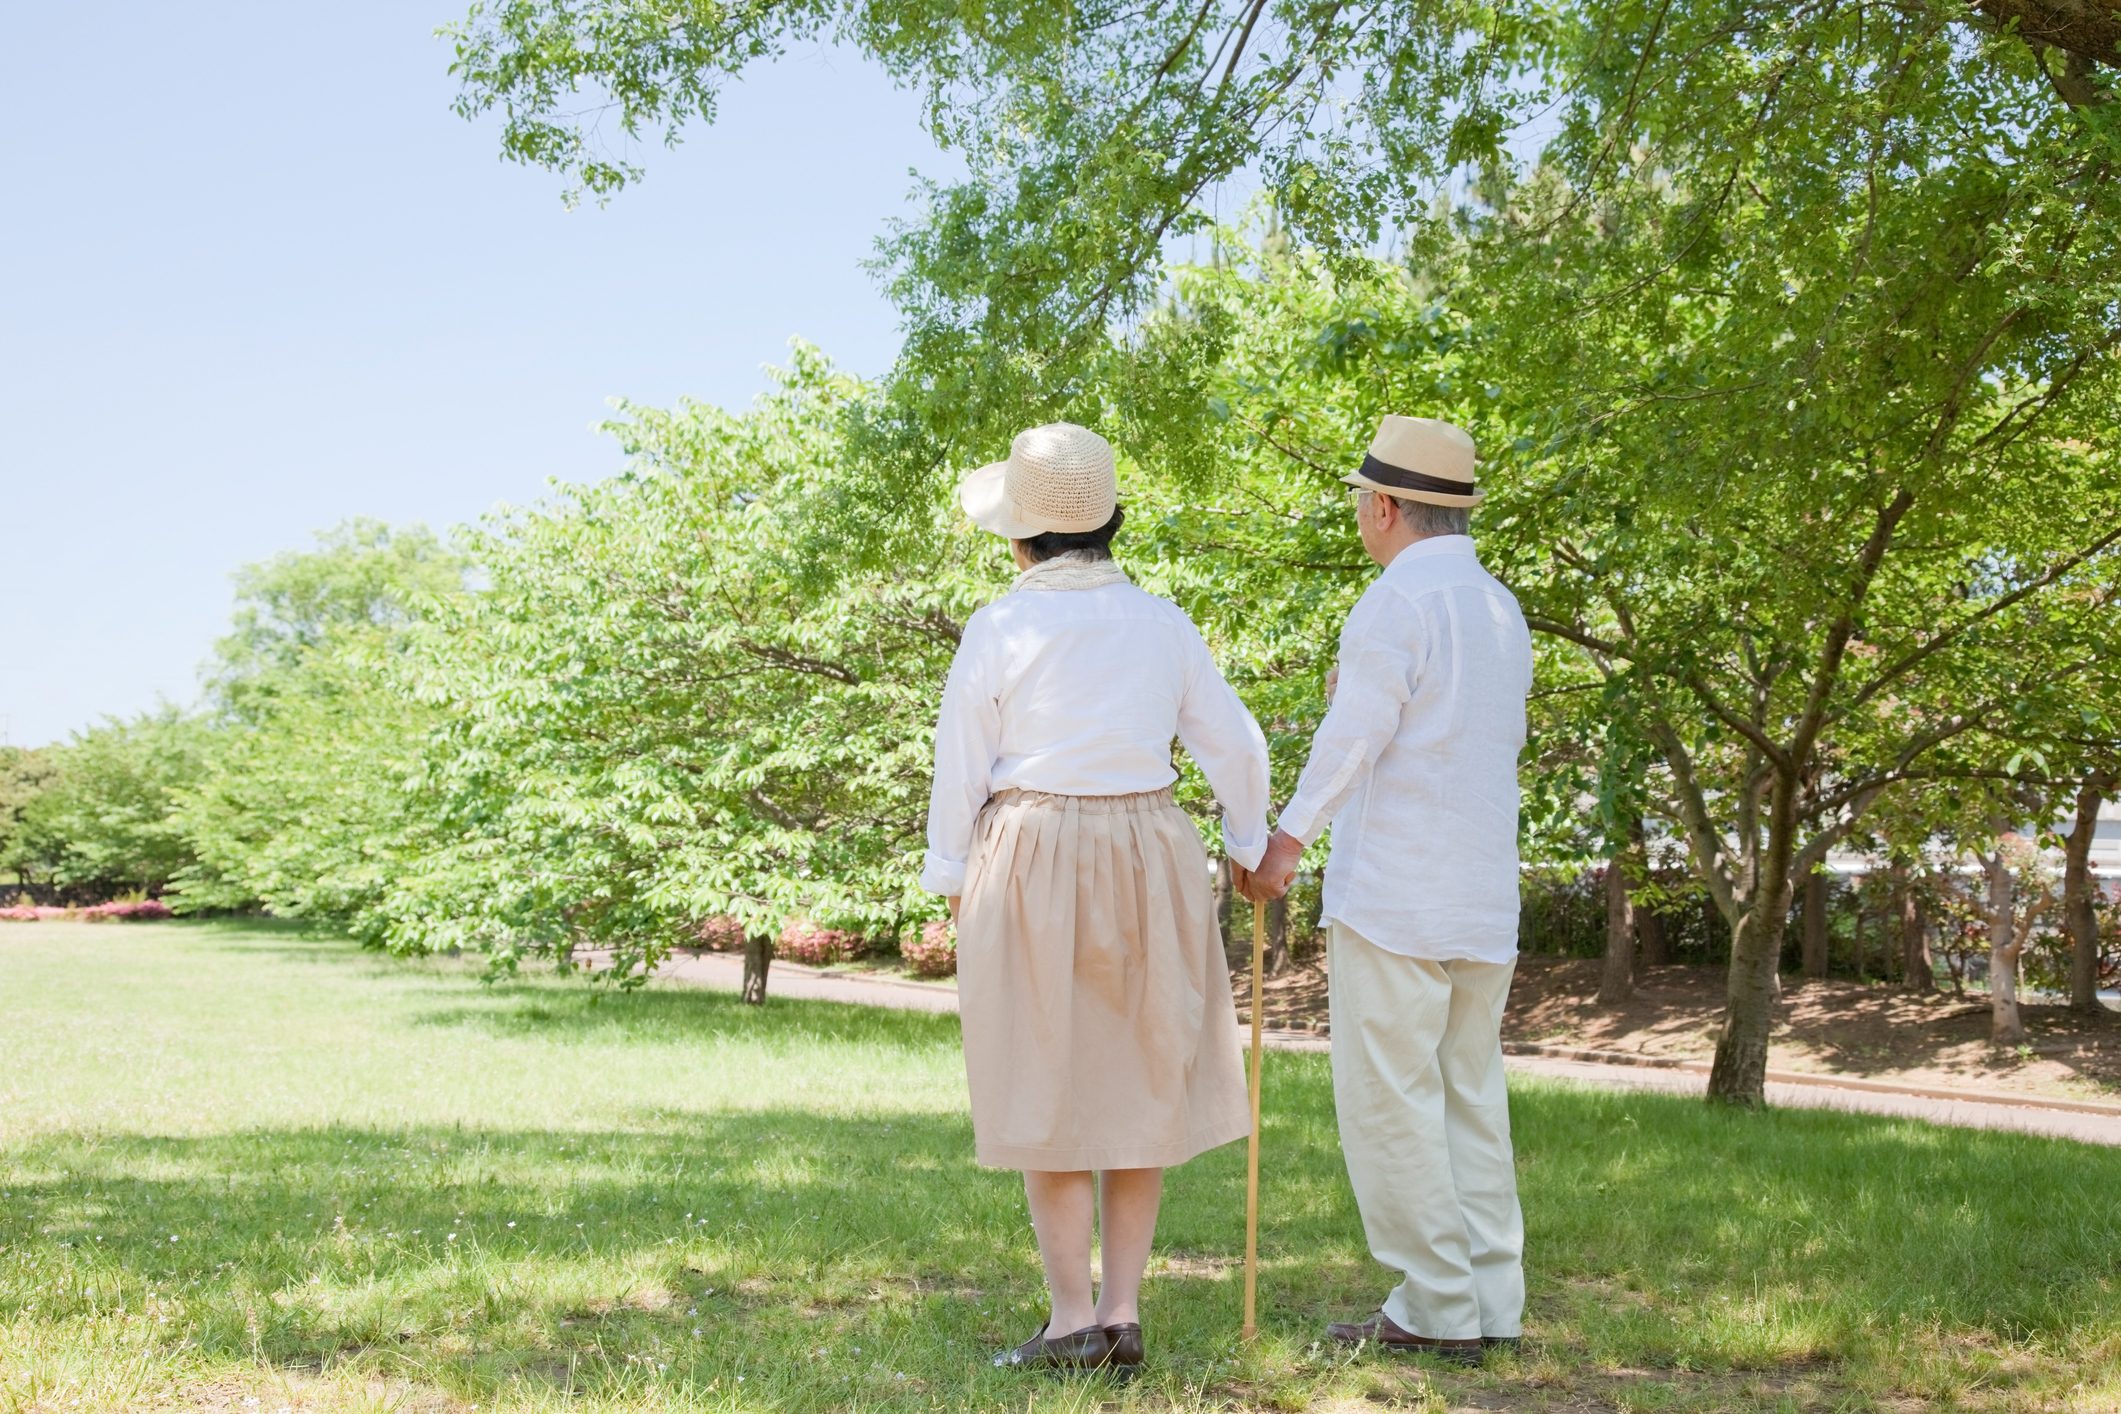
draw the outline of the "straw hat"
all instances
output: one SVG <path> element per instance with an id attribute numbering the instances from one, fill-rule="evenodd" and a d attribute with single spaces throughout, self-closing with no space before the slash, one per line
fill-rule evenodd
<path id="1" fill-rule="evenodd" d="M 1470 435 L 1455 425 L 1436 419 L 1386 414 L 1359 470 L 1342 478 L 1346 483 L 1397 497 L 1453 507 L 1470 507 L 1479 504 L 1483 495 L 1475 485 L 1475 447 Z"/>
<path id="2" fill-rule="evenodd" d="M 1044 533 L 1081 533 L 1100 529 L 1110 520 L 1117 505 L 1115 454 L 1109 443 L 1095 432 L 1071 423 L 1058 422 L 1023 431 L 1013 439 L 1008 459 L 975 470 L 960 483 L 958 496 L 965 513 L 979 528 L 1013 539 L 1029 539 Z"/>

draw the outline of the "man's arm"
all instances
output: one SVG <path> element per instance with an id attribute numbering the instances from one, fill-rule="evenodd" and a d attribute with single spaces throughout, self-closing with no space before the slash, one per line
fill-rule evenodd
<path id="1" fill-rule="evenodd" d="M 1358 602 L 1342 635 L 1340 660 L 1333 673 L 1329 711 L 1317 731 L 1296 794 L 1280 817 L 1279 826 L 1260 861 L 1240 887 L 1254 902 L 1279 897 L 1287 890 L 1304 847 L 1325 830 L 1397 730 L 1414 675 L 1415 651 L 1405 625 L 1386 623 L 1387 611 L 1410 612 L 1412 607 L 1390 595 L 1370 594 Z"/>

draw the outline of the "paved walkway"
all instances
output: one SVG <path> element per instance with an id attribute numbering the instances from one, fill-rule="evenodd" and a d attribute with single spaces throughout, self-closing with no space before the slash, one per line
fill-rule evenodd
<path id="1" fill-rule="evenodd" d="M 1841 1110 L 1972 1128 L 2008 1130 L 2121 1147 L 2121 1105 L 2043 1100 L 2039 1097 L 1990 1094 L 1966 1095 L 1884 1082 L 1805 1076 L 1771 1070 L 1766 1090 L 1771 1105 Z M 949 985 L 821 971 L 789 962 L 774 962 L 769 973 L 769 996 L 939 1012 L 957 1011 L 957 990 Z M 1514 1045 L 1505 1062 L 1511 1071 L 1604 1086 L 1700 1096 L 1706 1088 L 1706 1065 L 1650 1065 L 1604 1061 L 1594 1052 L 1555 1052 Z M 736 954 L 675 954 L 657 973 L 658 978 L 733 991 L 741 988 L 742 962 Z M 1265 1040 L 1272 1049 L 1323 1052 L 1329 1046 L 1325 1038 L 1304 1033 L 1269 1032 Z"/>

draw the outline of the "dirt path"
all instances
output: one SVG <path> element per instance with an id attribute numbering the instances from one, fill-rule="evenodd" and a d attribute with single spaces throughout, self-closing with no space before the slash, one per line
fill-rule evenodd
<path id="1" fill-rule="evenodd" d="M 2121 1147 L 2121 1105 L 2015 1095 L 1956 1096 L 1940 1088 L 1877 1082 L 1856 1082 L 1776 1071 L 1767 1088 L 1770 1103 L 1781 1106 L 1830 1109 L 1972 1128 L 2008 1130 Z M 957 1011 L 957 990 L 948 985 L 819 970 L 777 961 L 768 976 L 772 996 L 940 1012 Z M 1511 1071 L 1604 1086 L 1697 1095 L 1705 1092 L 1706 1072 L 1682 1062 L 1620 1064 L 1562 1054 L 1519 1042 L 1505 1061 Z M 735 955 L 705 953 L 674 955 L 656 975 L 667 980 L 734 991 L 740 988 L 743 964 Z M 1325 1051 L 1329 1041 L 1312 1032 L 1279 1030 L 1267 1033 L 1268 1044 L 1278 1050 Z"/>
<path id="2" fill-rule="evenodd" d="M 1773 1021 L 1773 1064 L 1782 1071 L 1845 1081 L 1873 1081 L 1954 1094 L 1977 1091 L 2065 1101 L 2121 1102 L 2121 1012 L 2086 1017 L 2059 1005 L 2026 1004 L 2022 1009 L 2028 1043 L 2012 1049 L 1991 1045 L 1989 1011 L 1984 995 L 1918 994 L 1880 984 L 1788 978 Z M 1596 1001 L 1600 964 L 1594 960 L 1525 956 L 1520 961 L 1504 1021 L 1505 1040 L 1605 1053 L 1653 1064 L 1707 1063 L 1713 1054 L 1722 1019 L 1727 978 L 1720 967 L 1664 966 L 1646 970 L 1630 1002 L 1614 1007 Z M 1268 982 L 1267 1025 L 1298 1031 L 1326 1029 L 1326 974 L 1321 962 L 1313 960 L 1289 968 Z"/>

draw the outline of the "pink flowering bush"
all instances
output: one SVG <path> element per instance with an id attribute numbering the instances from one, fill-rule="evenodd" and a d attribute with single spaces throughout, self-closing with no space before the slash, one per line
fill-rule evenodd
<path id="1" fill-rule="evenodd" d="M 149 921 L 169 919 L 174 916 L 172 911 L 160 898 L 128 901 L 115 901 L 91 906 L 83 911 L 82 917 L 91 921 Z"/>
<path id="2" fill-rule="evenodd" d="M 781 959 L 813 966 L 840 962 L 859 956 L 866 948 L 864 940 L 850 932 L 821 928 L 805 919 L 790 919 L 784 927 L 776 947 L 776 956 Z"/>
<path id="3" fill-rule="evenodd" d="M 699 921 L 694 931 L 694 940 L 697 945 L 711 951 L 721 952 L 742 950 L 745 942 L 745 932 L 742 924 L 738 919 L 724 915 L 714 915 Z"/>
<path id="4" fill-rule="evenodd" d="M 172 909 L 160 899 L 145 899 L 108 902 L 85 907 L 43 906 L 20 904 L 0 908 L 0 920 L 11 921 L 78 920 L 93 921 L 146 921 L 168 919 L 174 916 Z"/>
<path id="5" fill-rule="evenodd" d="M 923 925 L 917 938 L 901 944 L 901 955 L 917 976 L 928 977 L 947 977 L 955 974 L 957 966 L 954 926 L 948 920 L 936 920 Z"/>

